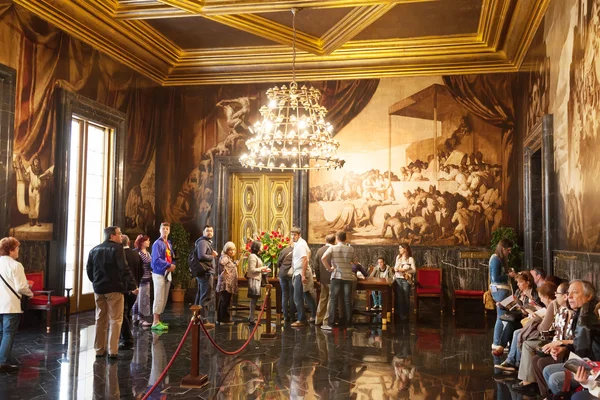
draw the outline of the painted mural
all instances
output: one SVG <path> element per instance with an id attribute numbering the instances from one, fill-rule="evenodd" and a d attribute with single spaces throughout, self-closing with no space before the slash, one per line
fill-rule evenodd
<path id="1" fill-rule="evenodd" d="M 353 244 L 390 244 L 404 242 L 412 244 L 482 246 L 489 244 L 491 232 L 501 224 L 503 219 L 502 178 L 503 174 L 502 131 L 470 113 L 456 102 L 442 83 L 441 78 L 384 79 L 367 107 L 335 136 L 340 142 L 340 156 L 346 160 L 345 168 L 335 171 L 310 172 L 309 239 L 310 243 L 321 243 L 328 232 L 343 230 L 349 233 Z"/>
<path id="2" fill-rule="evenodd" d="M 154 228 L 154 170 L 155 128 L 159 113 L 155 105 L 158 89 L 153 83 L 121 64 L 37 17 L 14 3 L 0 3 L 0 42 L 10 44 L 0 47 L 0 63 L 17 70 L 16 104 L 12 163 L 13 171 L 13 185 L 10 189 L 10 219 L 9 234 L 23 240 L 51 240 L 57 214 L 54 203 L 56 183 L 67 174 L 60 165 L 54 165 L 56 150 L 56 105 L 58 88 L 62 88 L 126 113 L 128 117 L 126 168 L 126 190 L 129 200 L 127 228 L 149 231 Z"/>
<path id="3" fill-rule="evenodd" d="M 529 50 L 526 66 L 535 66 L 530 74 L 534 78 L 527 87 L 528 109 L 530 115 L 541 114 L 554 114 L 554 144 L 556 177 L 559 196 L 557 215 L 558 248 L 566 250 L 600 252 L 600 210 L 597 206 L 600 190 L 597 178 L 600 174 L 600 159 L 598 153 L 600 143 L 600 0 L 554 0 L 550 4 L 540 31 L 542 39 Z M 535 73 L 537 68 L 542 73 Z"/>

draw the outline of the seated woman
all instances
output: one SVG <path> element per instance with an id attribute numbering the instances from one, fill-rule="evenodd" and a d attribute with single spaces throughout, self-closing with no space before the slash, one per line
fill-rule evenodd
<path id="1" fill-rule="evenodd" d="M 391 267 L 386 264 L 383 257 L 379 257 L 377 261 L 377 265 L 373 269 L 373 270 L 369 276 L 369 278 L 377 278 L 384 279 L 388 282 L 393 282 L 393 272 Z M 382 307 L 382 295 L 381 291 L 374 291 L 371 293 L 373 301 L 373 305 L 372 310 L 380 310 Z"/>
<path id="2" fill-rule="evenodd" d="M 533 278 L 528 271 L 521 271 L 516 276 L 518 289 L 514 295 L 518 305 L 518 309 L 524 318 L 528 314 L 523 310 L 525 306 L 529 304 L 542 305 L 534 283 Z M 504 348 L 512 338 L 515 330 L 520 326 L 521 318 L 518 318 L 514 321 L 504 321 L 503 327 L 501 333 L 499 345 Z"/>
<path id="3" fill-rule="evenodd" d="M 551 347 L 564 341 L 573 339 L 573 333 L 570 327 L 573 313 L 569 308 L 567 300 L 567 295 L 569 284 L 568 282 L 562 282 L 558 287 L 555 293 L 556 299 L 553 303 L 556 310 L 554 314 L 552 325 L 546 331 L 555 331 L 554 335 L 550 344 L 544 346 L 543 349 L 548 352 Z M 522 381 L 512 386 L 515 391 L 523 393 L 535 392 L 537 388 L 536 380 L 533 366 L 540 357 L 535 354 L 539 346 L 544 345 L 540 338 L 523 340 L 521 359 L 518 371 L 518 378 Z M 545 330 L 540 327 L 539 331 L 542 332 Z M 549 305 L 547 315 L 551 310 Z"/>
<path id="4" fill-rule="evenodd" d="M 501 365 L 495 365 L 495 367 L 510 373 L 515 373 L 520 364 L 523 339 L 533 339 L 538 338 L 541 332 L 546 331 L 550 328 L 553 322 L 555 313 L 557 309 L 555 298 L 556 286 L 553 282 L 547 282 L 538 288 L 539 298 L 546 307 L 543 312 L 544 318 L 538 315 L 542 312 L 534 312 L 526 308 L 526 310 L 530 316 L 529 320 L 523 328 L 514 331 L 509 353 L 507 358 Z"/>

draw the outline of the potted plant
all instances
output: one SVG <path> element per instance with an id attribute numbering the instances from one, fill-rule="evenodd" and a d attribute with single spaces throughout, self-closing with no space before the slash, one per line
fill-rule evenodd
<path id="1" fill-rule="evenodd" d="M 508 257 L 508 265 L 518 271 L 521 267 L 522 263 L 522 253 L 518 244 L 518 240 L 517 235 L 514 229 L 509 227 L 500 227 L 492 233 L 491 245 L 491 249 L 494 253 L 498 244 L 502 239 L 506 239 L 510 240 L 513 244 L 511 252 Z"/>
<path id="2" fill-rule="evenodd" d="M 176 268 L 172 275 L 172 284 L 171 299 L 175 302 L 183 302 L 186 290 L 190 287 L 192 279 L 188 264 L 188 255 L 191 249 L 190 242 L 190 236 L 181 223 L 175 223 L 171 225 L 171 232 L 169 238 L 173 245 L 173 251 L 175 255 Z"/>

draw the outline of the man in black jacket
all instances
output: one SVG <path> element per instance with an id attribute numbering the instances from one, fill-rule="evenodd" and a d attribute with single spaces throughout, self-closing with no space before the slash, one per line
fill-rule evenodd
<path id="1" fill-rule="evenodd" d="M 119 350 L 131 350 L 134 344 L 132 330 L 131 310 L 136 300 L 136 297 L 139 291 L 136 286 L 135 290 L 128 290 L 124 292 L 124 314 L 121 329 Z M 138 252 L 130 248 L 130 238 L 126 235 L 122 235 L 121 243 L 125 253 L 125 257 L 128 267 L 126 271 L 127 277 L 129 282 L 133 282 L 137 287 L 134 271 L 138 271 L 142 268 L 140 256 Z"/>
<path id="2" fill-rule="evenodd" d="M 198 285 L 197 295 L 194 304 L 202 306 L 201 315 L 205 328 L 214 328 L 214 324 L 207 321 L 208 312 L 208 308 L 211 301 L 213 282 L 213 277 L 215 273 L 215 259 L 219 254 L 213 249 L 212 240 L 214 233 L 213 227 L 209 225 L 205 225 L 203 232 L 203 236 L 198 239 L 195 244 L 195 250 L 201 269 L 200 273 L 196 277 Z"/>
<path id="3" fill-rule="evenodd" d="M 296 311 L 293 294 L 293 287 L 291 274 L 293 271 L 292 262 L 293 246 L 288 246 L 281 251 L 278 258 L 277 267 L 279 272 L 278 274 L 282 295 L 282 306 L 284 321 L 289 323 L 295 317 Z"/>
<path id="4" fill-rule="evenodd" d="M 124 303 L 123 293 L 129 290 L 136 291 L 135 282 L 129 282 L 129 275 L 121 240 L 121 229 L 116 226 L 111 226 L 104 229 L 105 241 L 91 250 L 88 257 L 87 268 L 87 276 L 93 284 L 96 309 L 96 333 L 94 345 L 96 357 L 104 357 L 107 352 L 107 330 L 109 330 L 108 347 L 108 354 L 110 358 L 117 358 L 119 337 L 123 317 Z"/>

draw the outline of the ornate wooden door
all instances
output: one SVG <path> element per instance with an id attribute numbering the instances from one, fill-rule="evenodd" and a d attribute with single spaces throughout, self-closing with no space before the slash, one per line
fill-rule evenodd
<path id="1" fill-rule="evenodd" d="M 253 237 L 263 231 L 278 231 L 286 235 L 291 230 L 293 202 L 292 196 L 293 180 L 293 175 L 281 173 L 238 173 L 233 175 L 231 192 L 232 212 L 231 224 L 232 240 L 238 249 L 243 249 L 247 238 Z"/>

